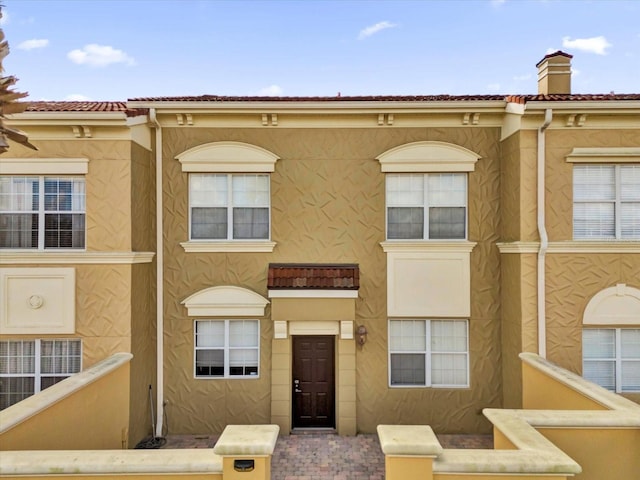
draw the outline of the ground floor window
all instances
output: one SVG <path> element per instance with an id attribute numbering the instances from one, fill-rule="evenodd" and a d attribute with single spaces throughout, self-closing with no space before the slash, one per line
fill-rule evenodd
<path id="1" fill-rule="evenodd" d="M 425 320 L 413 319 L 411 320 L 389 320 L 389 377 L 391 386 L 459 387 L 469 387 L 469 377 L 468 320 Z"/>
<path id="2" fill-rule="evenodd" d="M 583 333 L 583 377 L 607 389 L 618 393 L 627 392 L 640 392 L 640 328 L 584 328 Z"/>
<path id="3" fill-rule="evenodd" d="M 80 339 L 36 339 L 32 340 L 6 340 L 0 341 L 0 409 L 6 408 L 80 371 L 82 355 Z"/>
<path id="4" fill-rule="evenodd" d="M 258 320 L 195 320 L 195 378 L 236 378 L 247 377 L 254 378 L 258 376 L 260 327 Z"/>

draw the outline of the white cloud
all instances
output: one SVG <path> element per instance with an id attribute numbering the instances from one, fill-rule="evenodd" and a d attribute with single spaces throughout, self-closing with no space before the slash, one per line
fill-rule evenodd
<path id="1" fill-rule="evenodd" d="M 491 2 L 490 2 L 493 7 L 498 7 L 506 3 L 506 0 L 491 0 Z"/>
<path id="2" fill-rule="evenodd" d="M 525 74 L 523 75 L 514 76 L 513 79 L 513 80 L 518 81 L 525 81 L 531 79 L 532 75 L 530 74 Z"/>
<path id="3" fill-rule="evenodd" d="M 486 86 L 488 90 L 497 92 L 500 91 L 501 87 L 502 86 L 498 83 L 492 83 Z"/>
<path id="4" fill-rule="evenodd" d="M 550 47 L 546 49 L 546 55 L 548 55 L 556 52 L 560 49 L 556 48 Z"/>
<path id="5" fill-rule="evenodd" d="M 103 67 L 112 64 L 119 63 L 123 63 L 127 65 L 135 65 L 135 60 L 122 50 L 115 49 L 109 46 L 94 44 L 89 44 L 80 49 L 76 49 L 69 52 L 67 56 L 72 62 L 82 65 L 87 65 L 95 67 Z"/>
<path id="6" fill-rule="evenodd" d="M 590 37 L 592 38 L 576 39 L 572 40 L 569 36 L 563 38 L 563 47 L 570 48 L 600 55 L 605 55 L 608 53 L 606 49 L 612 46 L 606 39 L 604 36 Z"/>
<path id="7" fill-rule="evenodd" d="M 261 89 L 258 93 L 259 95 L 264 96 L 281 96 L 283 92 L 283 90 L 280 86 L 276 85 L 271 85 Z"/>
<path id="8" fill-rule="evenodd" d="M 2 10 L 1 13 L 2 16 L 0 18 L 0 26 L 7 24 L 9 21 L 9 15 L 6 10 Z"/>
<path id="9" fill-rule="evenodd" d="M 572 76 L 577 76 L 581 74 L 581 71 L 577 69 L 574 67 L 572 67 L 571 70 Z"/>
<path id="10" fill-rule="evenodd" d="M 373 35 L 383 30 L 397 27 L 397 24 L 394 24 L 387 21 L 383 21 L 375 24 L 376 25 L 369 26 L 360 31 L 358 38 L 361 40 L 368 37 Z"/>
<path id="11" fill-rule="evenodd" d="M 50 41 L 47 39 L 31 39 L 22 42 L 16 46 L 17 48 L 23 50 L 29 50 L 47 47 Z"/>
<path id="12" fill-rule="evenodd" d="M 82 94 L 69 94 L 63 99 L 66 101 L 89 101 L 92 99 Z"/>

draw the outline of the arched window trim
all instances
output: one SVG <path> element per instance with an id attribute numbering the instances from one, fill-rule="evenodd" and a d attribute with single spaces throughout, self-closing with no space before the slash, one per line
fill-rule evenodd
<path id="1" fill-rule="evenodd" d="M 607 288 L 594 295 L 585 308 L 583 319 L 583 325 L 640 325 L 640 289 L 628 286 L 624 284 L 617 284 L 616 286 Z"/>
<path id="2" fill-rule="evenodd" d="M 376 159 L 380 162 L 382 172 L 467 172 L 474 171 L 476 163 L 480 156 L 472 151 L 458 145 L 436 141 L 420 141 L 406 144 L 395 147 L 377 156 Z"/>

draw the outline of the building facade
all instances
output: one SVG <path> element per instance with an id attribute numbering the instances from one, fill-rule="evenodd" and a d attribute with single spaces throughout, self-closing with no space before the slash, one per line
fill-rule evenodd
<path id="1" fill-rule="evenodd" d="M 569 55 L 558 51 L 540 61 L 538 95 L 474 96 L 270 98 L 204 96 L 132 99 L 125 103 L 38 103 L 12 120 L 39 148 L 38 153 L 16 146 L 0 158 L 2 298 L 0 356 L 7 359 L 0 378 L 5 405 L 64 376 L 119 351 L 132 352 L 130 442 L 148 434 L 149 411 L 153 409 L 155 432 L 190 433 L 221 432 L 227 424 L 277 423 L 285 434 L 295 428 L 336 429 L 339 433 L 374 432 L 378 424 L 424 423 L 443 433 L 487 432 L 491 424 L 480 414 L 484 407 L 521 407 L 520 351 L 532 352 L 640 402 L 640 95 L 571 95 Z"/>

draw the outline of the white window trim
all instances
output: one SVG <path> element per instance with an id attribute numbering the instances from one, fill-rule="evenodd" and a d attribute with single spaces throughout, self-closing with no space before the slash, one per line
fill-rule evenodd
<path id="1" fill-rule="evenodd" d="M 391 333 L 391 321 L 416 320 L 425 322 L 426 346 L 425 351 L 406 351 L 398 352 L 392 351 L 389 344 L 387 349 L 388 381 L 388 386 L 395 389 L 400 388 L 409 388 L 413 389 L 418 388 L 451 389 L 463 389 L 470 388 L 470 361 L 469 338 L 469 319 L 453 319 L 449 320 L 459 322 L 464 321 L 466 326 L 466 350 L 464 354 L 466 358 L 466 383 L 463 385 L 450 384 L 440 385 L 432 385 L 431 372 L 432 358 L 433 352 L 431 349 L 431 320 L 443 320 L 441 319 L 425 319 L 403 318 L 389 318 L 387 324 L 388 328 L 387 333 L 388 342 L 390 343 Z M 391 384 L 391 353 L 402 354 L 425 354 L 425 385 L 415 385 Z M 453 352 L 457 355 L 462 355 L 464 352 Z M 438 353 L 447 353 L 445 352 L 435 352 Z"/>
<path id="2" fill-rule="evenodd" d="M 89 158 L 79 157 L 81 158 L 0 158 L 0 171 L 4 175 L 12 176 L 23 175 L 53 175 L 83 175 L 88 173 Z"/>
<path id="3" fill-rule="evenodd" d="M 72 175 L 54 174 L 48 175 L 17 174 L 15 175 L 5 175 L 11 177 L 29 177 L 38 179 L 39 190 L 38 209 L 27 211 L 6 211 L 12 214 L 37 214 L 38 218 L 38 243 L 37 247 L 11 248 L 0 248 L 0 253 L 5 251 L 36 252 L 69 252 L 74 253 L 85 252 L 87 247 L 87 219 L 86 196 L 86 178 L 82 175 Z M 74 215 L 74 214 L 84 214 L 84 248 L 57 247 L 45 247 L 45 218 L 47 214 L 54 214 L 59 213 Z M 85 183 L 85 197 L 84 199 L 85 207 L 84 211 L 79 211 L 71 210 L 67 211 L 55 210 L 46 210 L 45 205 L 46 196 L 45 187 L 45 178 L 59 178 L 82 179 Z"/>
<path id="4" fill-rule="evenodd" d="M 625 164 L 619 161 L 619 156 L 609 159 L 605 164 L 610 167 L 614 167 L 615 189 L 615 199 L 606 201 L 596 199 L 589 201 L 582 201 L 576 202 L 575 197 L 572 200 L 572 233 L 573 241 L 578 242 L 636 242 L 640 241 L 640 237 L 629 237 L 623 238 L 622 235 L 621 211 L 623 203 L 630 202 L 621 200 L 621 188 L 622 184 L 621 167 Z M 582 204 L 595 203 L 613 203 L 614 207 L 614 238 L 609 238 L 594 237 L 576 238 L 573 226 L 575 219 L 575 207 L 576 203 Z M 575 164 L 574 168 L 582 164 L 587 164 L 591 162 L 581 162 Z M 604 163 L 603 162 L 592 162 L 598 164 Z M 613 162 L 614 158 L 618 161 Z M 610 149 L 603 149 L 608 151 Z"/>
<path id="5" fill-rule="evenodd" d="M 223 141 L 221 142 L 214 142 L 194 147 L 179 154 L 175 157 L 181 164 L 182 172 L 205 173 L 269 173 L 275 171 L 275 164 L 279 157 L 273 153 L 258 146 L 240 142 Z"/>
<path id="6" fill-rule="evenodd" d="M 461 146 L 444 142 L 432 141 L 420 141 L 401 145 L 386 151 L 375 158 L 380 162 L 382 173 L 395 173 L 462 172 L 469 172 L 474 171 L 476 163 L 481 157 L 477 154 Z"/>
<path id="7" fill-rule="evenodd" d="M 622 339 L 621 330 L 636 330 L 639 328 L 620 328 L 600 327 L 596 327 L 592 330 L 613 330 L 615 333 L 615 357 L 604 358 L 591 358 L 585 359 L 584 352 L 582 361 L 583 373 L 585 361 L 605 361 L 614 363 L 615 367 L 615 385 L 614 392 L 619 394 L 624 393 L 640 393 L 640 389 L 636 390 L 623 390 L 622 385 L 622 363 L 625 361 L 640 361 L 640 357 L 636 358 L 622 358 Z"/>
<path id="8" fill-rule="evenodd" d="M 269 201 L 267 206 L 269 223 L 268 235 L 266 239 L 233 239 L 233 210 L 235 206 L 233 198 L 233 177 L 246 175 L 241 173 L 237 174 L 233 173 L 214 173 L 217 175 L 225 175 L 227 182 L 227 197 L 225 207 L 227 210 L 227 238 L 223 239 L 192 239 L 192 222 L 191 185 L 192 177 L 189 175 L 189 199 L 188 222 L 188 234 L 189 240 L 181 244 L 186 251 L 204 251 L 197 249 L 196 245 L 201 245 L 209 251 L 215 246 L 224 247 L 228 252 L 230 246 L 232 251 L 253 251 L 261 245 L 271 243 L 271 229 L 272 225 L 271 216 L 271 182 L 270 175 L 263 173 L 257 173 L 257 175 L 264 175 L 268 177 L 269 197 Z M 241 243 L 240 249 L 233 249 L 232 244 Z M 265 207 L 249 207 L 247 208 L 266 208 Z M 251 248 L 251 250 L 245 250 L 241 248 Z M 188 250 L 185 245 L 190 248 Z"/>
<path id="9" fill-rule="evenodd" d="M 259 379 L 261 370 L 260 362 L 261 330 L 261 325 L 260 320 L 239 318 L 235 319 L 229 319 L 201 318 L 194 320 L 193 327 L 194 351 L 193 364 L 194 368 L 193 373 L 195 380 L 236 380 Z M 224 346 L 222 347 L 224 358 L 223 362 L 224 368 L 224 374 L 221 376 L 201 376 L 197 375 L 196 355 L 196 351 L 201 350 L 220 350 L 220 347 L 215 348 L 211 347 L 198 347 L 197 343 L 196 326 L 198 322 L 224 322 Z M 257 347 L 232 347 L 229 345 L 230 323 L 235 321 L 253 321 L 257 323 L 258 327 Z M 257 354 L 258 362 L 256 375 L 230 375 L 230 351 L 233 349 L 253 349 L 257 350 Z"/>
<path id="10" fill-rule="evenodd" d="M 428 199 L 428 184 L 430 172 L 419 172 L 423 177 L 423 200 L 422 205 L 418 206 L 414 205 L 405 206 L 401 205 L 394 205 L 390 207 L 388 203 L 388 197 L 386 189 L 387 178 L 385 178 L 385 242 L 411 243 L 414 242 L 434 243 L 449 242 L 465 242 L 468 238 L 468 214 L 469 210 L 468 191 L 468 175 L 464 175 L 465 183 L 465 202 L 464 206 L 465 212 L 464 226 L 465 234 L 464 238 L 438 239 L 433 239 L 429 238 L 429 232 L 430 220 L 429 213 L 430 205 Z M 393 239 L 389 239 L 388 234 L 389 227 L 388 218 L 389 208 L 423 208 L 423 238 Z M 445 206 L 439 205 L 436 207 L 455 208 L 460 208 L 460 205 L 451 205 Z M 433 172 L 436 173 L 448 173 L 459 174 L 462 172 Z"/>
<path id="11" fill-rule="evenodd" d="M 640 148 L 632 147 L 605 147 L 583 148 L 574 148 L 570 154 L 566 156 L 566 163 L 640 163 Z"/>

